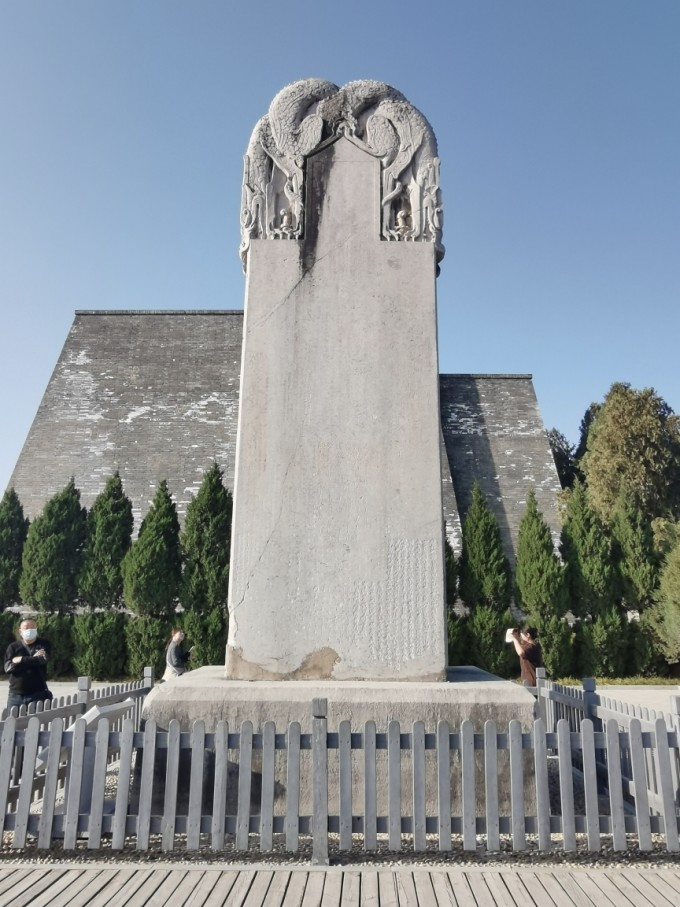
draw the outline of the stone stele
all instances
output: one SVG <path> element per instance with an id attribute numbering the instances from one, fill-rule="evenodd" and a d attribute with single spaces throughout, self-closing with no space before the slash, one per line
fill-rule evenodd
<path id="1" fill-rule="evenodd" d="M 256 128 L 246 156 L 242 214 L 242 251 L 247 276 L 240 404 L 235 475 L 226 675 L 231 679 L 440 680 L 446 675 L 446 639 L 435 279 L 441 248 L 437 145 L 429 123 L 397 91 L 379 82 L 354 82 L 342 89 L 322 80 L 304 80 L 282 90 Z"/>
<path id="2" fill-rule="evenodd" d="M 256 127 L 245 158 L 241 252 L 247 278 L 235 484 L 226 669 L 208 666 L 156 687 L 145 701 L 144 714 L 166 727 L 176 717 L 185 731 L 200 717 L 212 731 L 220 719 L 235 727 L 247 717 L 258 727 L 269 718 L 282 730 L 294 719 L 309 731 L 313 697 L 327 698 L 330 725 L 349 717 L 355 729 L 372 719 L 384 730 L 389 720 L 425 720 L 430 731 L 441 718 L 456 726 L 469 717 L 478 729 L 490 717 L 503 724 L 514 717 L 531 726 L 534 697 L 522 687 L 470 668 L 446 669 L 446 646 L 435 279 L 442 253 L 439 166 L 434 135 L 425 118 L 393 88 L 373 81 L 353 82 L 341 89 L 322 80 L 306 80 L 282 89 Z"/>

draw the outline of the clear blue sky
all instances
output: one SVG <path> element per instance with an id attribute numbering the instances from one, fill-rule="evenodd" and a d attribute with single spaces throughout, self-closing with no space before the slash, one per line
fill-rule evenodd
<path id="1" fill-rule="evenodd" d="M 441 372 L 532 372 L 545 423 L 577 441 L 579 421 L 590 401 L 601 400 L 614 380 L 654 388 L 680 412 L 680 2 L 673 0 L 446 0 L 440 2 L 288 0 L 284 2 L 204 0 L 0 0 L 0 489 L 5 487 L 77 309 L 242 308 L 243 281 L 238 254 L 242 158 L 253 126 L 283 85 L 312 75 L 338 83 L 368 77 L 392 83 L 429 118 L 439 139 L 445 210 L 444 241 L 448 251 L 438 280 Z"/>

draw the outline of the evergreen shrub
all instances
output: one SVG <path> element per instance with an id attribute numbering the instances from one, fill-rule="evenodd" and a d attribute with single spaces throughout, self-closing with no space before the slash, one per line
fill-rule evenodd
<path id="1" fill-rule="evenodd" d="M 87 676 L 99 680 L 113 680 L 124 676 L 127 658 L 126 638 L 125 631 L 126 618 L 123 613 L 114 611 L 78 614 L 74 619 L 73 628 L 74 651 L 73 662 L 74 671 L 80 676 Z"/>
<path id="2" fill-rule="evenodd" d="M 51 652 L 47 667 L 48 677 L 53 679 L 64 676 L 69 676 L 73 674 L 74 643 L 73 638 L 73 616 L 69 614 L 52 613 L 45 615 L 40 615 L 36 618 L 38 626 L 38 634 L 50 643 Z"/>
<path id="3" fill-rule="evenodd" d="M 186 640 L 184 646 L 194 647 L 187 665 L 191 669 L 209 665 L 223 665 L 225 661 L 225 652 L 227 637 L 227 621 L 223 611 L 219 608 L 214 608 L 207 612 L 202 613 L 191 610 L 184 612 L 181 621 Z"/>
<path id="4" fill-rule="evenodd" d="M 150 666 L 154 668 L 156 681 L 160 679 L 165 669 L 165 653 L 170 641 L 170 634 L 172 627 L 172 623 L 169 619 L 144 616 L 135 616 L 126 621 L 124 630 L 127 650 L 126 674 L 133 679 L 141 678 L 145 667 Z"/>

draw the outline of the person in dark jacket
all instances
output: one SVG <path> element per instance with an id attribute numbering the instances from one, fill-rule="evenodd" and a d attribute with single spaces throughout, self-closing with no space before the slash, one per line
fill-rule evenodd
<path id="1" fill-rule="evenodd" d="M 536 668 L 543 666 L 541 646 L 538 641 L 538 633 L 535 627 L 527 627 L 522 630 L 516 629 L 512 631 L 513 642 L 520 661 L 520 670 L 521 680 L 533 688 L 536 684 Z"/>
<path id="2" fill-rule="evenodd" d="M 47 685 L 47 664 L 50 654 L 50 646 L 47 640 L 38 637 L 36 622 L 30 619 L 22 620 L 19 629 L 19 639 L 8 646 L 5 655 L 4 671 L 9 675 L 8 708 L 25 705 L 35 702 L 53 699 Z"/>
<path id="3" fill-rule="evenodd" d="M 162 680 L 170 680 L 180 676 L 186 671 L 186 663 L 190 657 L 191 651 L 185 652 L 182 646 L 185 636 L 181 628 L 175 627 L 172 630 L 170 642 L 166 651 L 166 668 Z"/>

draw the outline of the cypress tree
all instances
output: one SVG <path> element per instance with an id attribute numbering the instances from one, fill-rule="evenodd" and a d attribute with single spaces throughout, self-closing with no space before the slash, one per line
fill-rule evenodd
<path id="1" fill-rule="evenodd" d="M 459 567 L 459 585 L 460 595 L 465 604 L 471 608 L 480 605 L 486 605 L 504 612 L 509 606 L 511 598 L 511 572 L 509 562 L 504 552 L 498 523 L 482 494 L 479 484 L 475 482 L 473 487 L 471 504 L 463 522 L 462 543 L 462 552 Z"/>
<path id="2" fill-rule="evenodd" d="M 645 613 L 646 622 L 652 629 L 659 649 L 666 661 L 673 664 L 680 662 L 680 540 L 667 554 L 661 570 L 658 588 L 654 596 L 654 603 Z"/>
<path id="3" fill-rule="evenodd" d="M 88 514 L 87 523 L 87 533 L 82 568 L 79 578 L 79 590 L 82 601 L 91 608 L 109 608 L 119 603 L 122 595 L 121 563 L 131 544 L 133 518 L 131 502 L 124 493 L 120 476 L 118 471 L 108 479 L 102 492 L 96 499 Z"/>
<path id="4" fill-rule="evenodd" d="M 454 552 L 447 538 L 445 538 L 445 568 L 446 590 L 446 598 L 447 604 L 451 605 L 455 604 L 457 592 L 457 586 L 458 566 Z"/>
<path id="5" fill-rule="evenodd" d="M 590 505 L 586 486 L 577 480 L 568 498 L 565 522 L 562 529 L 560 549 L 565 566 L 565 575 L 571 611 L 577 616 L 594 616 L 603 608 L 611 606 L 619 596 L 618 574 L 613 557 L 612 544 L 599 519 Z"/>
<path id="6" fill-rule="evenodd" d="M 21 574 L 22 557 L 24 545 L 29 527 L 29 520 L 25 518 L 22 505 L 13 487 L 5 492 L 0 503 L 0 607 L 6 607 L 16 602 L 19 594 L 19 582 Z"/>
<path id="7" fill-rule="evenodd" d="M 23 551 L 20 595 L 25 605 L 47 611 L 55 610 L 67 611 L 74 606 L 77 596 L 77 580 L 82 562 L 82 556 L 86 533 L 86 509 L 80 505 L 80 493 L 72 477 L 63 490 L 52 497 L 46 504 L 42 512 L 29 527 Z"/>
<path id="8" fill-rule="evenodd" d="M 621 589 L 626 605 L 631 608 L 641 610 L 651 603 L 658 579 L 659 566 L 655 548 L 652 526 L 626 494 L 619 497 L 612 519 L 611 531 L 617 550 L 617 563 L 619 571 Z"/>
<path id="9" fill-rule="evenodd" d="M 223 475 L 217 463 L 213 464 L 205 475 L 197 495 L 189 504 L 181 537 L 181 542 L 184 559 L 184 567 L 180 589 L 180 600 L 184 608 L 206 613 L 215 608 L 226 611 L 231 535 L 232 496 L 222 483 Z"/>
<path id="10" fill-rule="evenodd" d="M 538 508 L 534 488 L 528 490 L 526 508 L 519 525 L 515 574 L 515 589 L 517 605 L 530 614 L 532 623 L 536 622 L 540 616 L 546 617 L 548 612 L 559 617 L 563 616 L 566 609 L 564 575 L 562 564 L 556 554 L 550 530 Z"/>
<path id="11" fill-rule="evenodd" d="M 139 615 L 170 618 L 174 611 L 181 575 L 181 556 L 179 538 L 179 523 L 175 505 L 169 493 L 166 480 L 162 480 L 155 494 L 150 508 L 140 527 L 139 535 L 122 561 L 123 589 L 125 604 Z"/>

